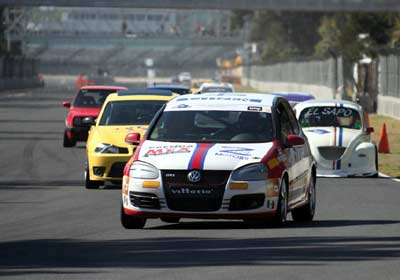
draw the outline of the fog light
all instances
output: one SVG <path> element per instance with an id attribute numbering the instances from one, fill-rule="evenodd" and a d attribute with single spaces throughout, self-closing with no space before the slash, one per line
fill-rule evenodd
<path id="1" fill-rule="evenodd" d="M 144 181 L 143 184 L 143 188 L 158 188 L 160 187 L 160 183 L 157 181 Z"/>
<path id="2" fill-rule="evenodd" d="M 93 171 L 94 175 L 101 177 L 102 177 L 105 171 L 105 167 L 93 167 Z"/>
<path id="3" fill-rule="evenodd" d="M 230 189 L 248 189 L 248 183 L 246 182 L 234 182 L 230 183 Z"/>

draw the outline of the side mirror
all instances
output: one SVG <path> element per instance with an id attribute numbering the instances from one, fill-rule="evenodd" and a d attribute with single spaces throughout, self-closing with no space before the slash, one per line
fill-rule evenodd
<path id="1" fill-rule="evenodd" d="M 84 125 L 91 126 L 96 124 L 95 118 L 91 117 L 84 117 L 81 122 Z"/>
<path id="2" fill-rule="evenodd" d="M 287 146 L 292 147 L 297 147 L 304 146 L 305 142 L 304 138 L 301 137 L 297 135 L 293 135 L 291 134 L 287 136 L 286 142 Z"/>
<path id="3" fill-rule="evenodd" d="M 138 145 L 140 142 L 140 133 L 134 132 L 136 133 L 130 133 L 126 135 L 125 139 L 125 143 L 129 145 Z"/>
<path id="4" fill-rule="evenodd" d="M 365 133 L 368 134 L 370 134 L 374 132 L 374 128 L 372 127 L 368 127 L 365 129 Z"/>
<path id="5" fill-rule="evenodd" d="M 70 108 L 71 106 L 71 102 L 68 102 L 64 101 L 63 103 L 63 107 Z"/>

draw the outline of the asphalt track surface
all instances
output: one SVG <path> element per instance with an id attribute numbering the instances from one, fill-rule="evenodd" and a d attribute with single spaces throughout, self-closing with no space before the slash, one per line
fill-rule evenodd
<path id="1" fill-rule="evenodd" d="M 167 224 L 157 220 L 149 220 L 144 230 L 126 230 L 121 227 L 119 219 L 120 188 L 111 186 L 97 190 L 85 190 L 83 182 L 83 169 L 85 158 L 85 145 L 81 144 L 74 148 L 62 148 L 62 139 L 66 109 L 61 106 L 61 101 L 72 97 L 73 91 L 52 86 L 44 89 L 0 93 L 0 278 L 7 279 L 280 279 L 400 279 L 400 183 L 386 178 L 371 179 L 367 178 L 331 179 L 323 178 L 317 180 L 317 210 L 315 221 L 309 224 L 296 224 L 291 222 L 284 228 L 262 227 L 246 224 L 239 221 L 197 220 L 184 219 L 180 224 Z"/>

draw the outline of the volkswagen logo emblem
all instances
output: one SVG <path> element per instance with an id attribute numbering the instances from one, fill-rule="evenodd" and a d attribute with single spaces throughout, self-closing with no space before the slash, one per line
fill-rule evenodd
<path id="1" fill-rule="evenodd" d="M 201 175 L 199 171 L 195 170 L 194 170 L 190 172 L 189 172 L 187 176 L 188 180 L 193 183 L 196 183 L 200 181 L 201 179 Z"/>

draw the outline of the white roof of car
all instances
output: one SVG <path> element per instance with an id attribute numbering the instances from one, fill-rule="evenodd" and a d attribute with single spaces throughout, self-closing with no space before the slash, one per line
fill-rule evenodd
<path id="1" fill-rule="evenodd" d="M 165 111 L 194 110 L 219 110 L 224 111 L 228 110 L 235 111 L 247 111 L 270 112 L 274 100 L 279 97 L 274 95 L 258 93 L 206 93 L 202 94 L 189 94 L 180 96 L 168 102 Z"/>
<path id="2" fill-rule="evenodd" d="M 297 113 L 301 111 L 305 108 L 319 106 L 323 106 L 342 107 L 351 108 L 355 110 L 362 111 L 362 107 L 358 104 L 354 102 L 345 100 L 329 99 L 312 99 L 314 100 L 309 100 L 299 103 L 294 107 Z"/>
<path id="3" fill-rule="evenodd" d="M 212 83 L 206 82 L 201 84 L 200 90 L 204 88 L 215 87 L 217 88 L 220 87 L 232 88 L 233 90 L 233 85 L 229 83 Z"/>

